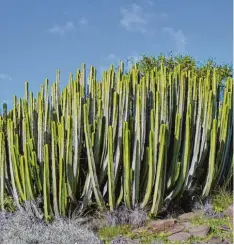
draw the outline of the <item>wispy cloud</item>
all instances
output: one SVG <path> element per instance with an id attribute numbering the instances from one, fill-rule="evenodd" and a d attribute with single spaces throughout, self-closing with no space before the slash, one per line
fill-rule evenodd
<path id="1" fill-rule="evenodd" d="M 122 27 L 126 29 L 128 31 L 135 32 L 139 32 L 143 34 L 155 34 L 157 30 L 156 31 L 156 26 L 160 19 L 162 19 L 169 16 L 164 12 L 160 13 L 151 12 L 146 9 L 135 3 L 130 4 L 132 5 L 128 5 L 128 7 L 122 8 L 120 13 L 121 15 L 120 23 Z M 152 5 L 154 1 L 149 1 L 148 3 Z"/>
<path id="2" fill-rule="evenodd" d="M 80 24 L 83 25 L 87 25 L 88 24 L 88 20 L 86 18 L 82 17 L 79 21 Z"/>
<path id="3" fill-rule="evenodd" d="M 147 31 L 147 26 L 149 19 L 149 17 L 147 13 L 142 10 L 144 9 L 140 6 L 134 3 L 130 5 L 130 7 L 121 9 L 121 18 L 120 23 L 126 30 L 131 31 L 136 31 L 144 33 Z"/>
<path id="4" fill-rule="evenodd" d="M 116 61 L 120 59 L 114 54 L 112 53 L 108 55 L 106 59 L 107 60 L 112 61 Z"/>
<path id="5" fill-rule="evenodd" d="M 55 25 L 47 31 L 49 31 L 51 33 L 56 34 L 63 35 L 67 32 L 72 31 L 74 29 L 75 29 L 74 23 L 72 21 L 68 21 L 63 25 Z"/>
<path id="6" fill-rule="evenodd" d="M 0 73 L 0 81 L 12 81 L 12 77 L 6 74 L 2 73 Z"/>
<path id="7" fill-rule="evenodd" d="M 162 31 L 168 34 L 173 41 L 175 42 L 177 49 L 180 52 L 184 52 L 186 48 L 186 46 L 188 43 L 187 38 L 183 32 L 182 30 L 175 31 L 173 28 L 169 27 L 166 27 L 162 28 Z"/>

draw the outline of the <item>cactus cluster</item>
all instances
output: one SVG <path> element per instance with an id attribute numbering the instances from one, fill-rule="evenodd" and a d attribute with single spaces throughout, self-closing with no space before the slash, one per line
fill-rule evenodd
<path id="1" fill-rule="evenodd" d="M 97 81 L 95 68 L 91 66 L 89 75 L 86 79 L 86 69 L 84 63 L 74 76 L 70 75 L 68 85 L 60 92 L 60 74 L 58 70 L 50 91 L 47 79 L 36 96 L 29 92 L 28 83 L 25 83 L 25 97 L 17 99 L 15 95 L 13 109 L 8 111 L 5 103 L 0 118 L 0 209 L 4 210 L 4 198 L 6 194 L 12 196 L 18 208 L 22 209 L 22 202 L 30 200 L 32 205 L 38 196 L 43 198 L 43 217 L 47 221 L 55 217 L 68 215 L 69 210 L 79 209 L 84 210 L 93 203 L 101 210 L 109 209 L 113 210 L 123 204 L 129 208 L 139 205 L 143 208 L 148 207 L 151 215 L 156 216 L 163 206 L 184 195 L 193 195 L 196 191 L 204 198 L 217 186 L 227 186 L 233 175 L 233 78 L 227 78 L 223 103 L 219 107 L 219 79 L 215 71 L 211 74 L 208 69 L 206 78 L 198 79 L 194 71 L 181 71 L 179 64 L 172 72 L 162 65 L 142 76 L 137 65 L 133 66 L 128 73 L 124 73 L 124 66 L 122 62 L 116 72 L 113 66 L 103 73 L 102 82 Z M 34 212 L 39 212 L 34 204 Z"/>

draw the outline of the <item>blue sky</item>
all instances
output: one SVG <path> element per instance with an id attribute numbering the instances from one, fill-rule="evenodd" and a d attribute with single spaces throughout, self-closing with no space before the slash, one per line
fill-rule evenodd
<path id="1" fill-rule="evenodd" d="M 233 51 L 232 45 L 233 39 L 233 30 L 232 21 L 233 6 L 231 0 L 180 0 L 176 1 L 168 0 L 117 0 L 37 0 L 0 0 L 0 101 L 4 100 L 11 104 L 13 95 L 24 96 L 24 81 L 29 81 L 31 91 L 36 93 L 39 89 L 45 78 L 49 78 L 50 83 L 54 82 L 56 69 L 61 69 L 61 83 L 63 87 L 67 83 L 69 72 L 74 73 L 84 61 L 88 66 L 94 65 L 99 72 L 109 67 L 111 63 L 117 64 L 120 59 L 125 61 L 130 57 L 137 59 L 144 53 L 157 56 L 160 52 L 167 53 L 171 51 L 175 53 L 187 53 L 195 57 L 199 60 L 205 60 L 211 57 L 216 58 L 217 63 L 232 63 Z"/>

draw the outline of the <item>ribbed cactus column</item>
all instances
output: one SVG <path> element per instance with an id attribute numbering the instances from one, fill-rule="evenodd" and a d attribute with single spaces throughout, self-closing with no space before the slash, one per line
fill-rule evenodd
<path id="1" fill-rule="evenodd" d="M 157 166 L 155 184 L 153 197 L 153 201 L 150 213 L 155 216 L 157 214 L 161 207 L 160 204 L 162 203 L 161 199 L 163 199 L 164 195 L 162 185 L 163 187 L 165 179 L 163 176 L 165 175 L 166 167 L 166 161 L 165 154 L 166 156 L 167 137 L 167 125 L 163 124 L 160 127 L 160 141 L 159 139 L 160 144 L 159 157 Z"/>
<path id="2" fill-rule="evenodd" d="M 141 130 L 141 125 L 140 108 L 141 104 L 140 89 L 140 85 L 136 85 L 136 111 L 136 115 L 135 120 L 133 149 L 132 166 L 133 175 L 132 190 L 132 204 L 133 206 L 138 203 L 139 199 L 140 185 L 140 180 L 141 160 L 141 134 L 140 136 Z"/>
<path id="3" fill-rule="evenodd" d="M 85 139 L 88 157 L 88 161 L 89 171 L 91 177 L 92 185 L 95 197 L 98 205 L 100 209 L 105 209 L 105 203 L 101 194 L 97 176 L 95 164 L 92 147 L 91 140 L 91 135 L 89 126 L 88 117 L 87 104 L 84 104 L 84 108 L 83 106 L 84 112 L 84 125 Z"/>
<path id="4" fill-rule="evenodd" d="M 113 211 L 115 207 L 116 203 L 115 202 L 115 190 L 114 181 L 114 177 L 113 152 L 113 146 L 112 148 L 113 142 L 113 131 L 112 126 L 109 126 L 108 131 L 108 186 L 109 202 L 110 210 Z"/>
<path id="5" fill-rule="evenodd" d="M 48 222 L 52 217 L 51 207 L 50 196 L 50 182 L 49 165 L 49 160 L 50 162 L 49 155 L 49 148 L 47 144 L 45 145 L 44 146 L 44 168 L 43 175 L 43 190 L 44 208 L 44 217 L 46 222 Z"/>
<path id="6" fill-rule="evenodd" d="M 179 176 L 176 183 L 174 188 L 170 193 L 165 199 L 165 203 L 168 204 L 182 191 L 183 191 L 186 178 L 188 170 L 190 159 L 191 150 L 190 147 L 191 141 L 190 143 L 191 133 L 191 103 L 188 107 L 186 115 L 186 126 L 185 139 L 183 144 L 182 159 Z"/>
<path id="7" fill-rule="evenodd" d="M 131 207 L 131 203 L 130 182 L 131 184 L 130 177 L 130 173 L 131 171 L 130 166 L 129 141 L 129 134 L 128 123 L 126 122 L 124 122 L 123 134 L 124 139 L 122 140 L 124 141 L 123 146 L 123 165 L 124 163 L 123 169 L 124 177 L 123 175 L 124 183 L 124 199 L 125 205 L 129 208 Z"/>
<path id="8" fill-rule="evenodd" d="M 5 148 L 4 137 L 4 133 L 0 131 L 0 208 L 3 212 L 4 208 L 4 202 L 5 184 L 5 167 L 6 159 Z M 1 131 L 1 126 L 2 120 L 0 116 L 0 118 L 0 129 Z"/>
<path id="9" fill-rule="evenodd" d="M 69 196 L 74 203 L 76 199 L 75 194 L 75 181 L 73 171 L 73 161 L 72 156 L 73 152 L 72 145 L 72 129 L 73 125 L 72 124 L 72 120 L 71 116 L 67 116 L 67 128 L 66 147 L 66 156 L 65 160 L 67 181 L 67 188 Z"/>
<path id="10" fill-rule="evenodd" d="M 57 153 L 57 131 L 56 124 L 53 120 L 51 123 L 52 124 L 51 129 L 52 129 L 51 138 L 51 146 L 52 150 L 51 154 L 52 170 L 52 183 L 53 201 L 53 206 L 55 217 L 59 217 L 58 200 L 57 182 L 57 164 L 58 160 Z"/>
<path id="11" fill-rule="evenodd" d="M 66 175 L 65 156 L 65 118 L 63 117 L 61 117 L 60 122 L 58 125 L 58 142 L 59 162 L 59 187 L 58 193 L 59 211 L 60 215 L 65 215 L 66 211 L 66 207 L 67 199 L 66 201 L 67 196 L 67 192 Z"/>
<path id="12" fill-rule="evenodd" d="M 150 131 L 149 140 L 149 148 L 147 148 L 147 158 L 149 167 L 148 168 L 148 176 L 147 184 L 144 197 L 142 203 L 141 202 L 141 207 L 144 208 L 148 203 L 151 196 L 153 186 L 154 174 L 155 172 L 153 162 L 153 153 L 155 148 L 154 147 L 154 135 L 153 131 Z"/>
<path id="13" fill-rule="evenodd" d="M 9 159 L 9 166 L 11 182 L 12 189 L 13 193 L 13 197 L 16 204 L 19 209 L 21 209 L 21 207 L 19 203 L 19 199 L 16 187 L 16 182 L 14 173 L 13 160 L 14 162 L 13 155 L 13 151 L 14 140 L 13 127 L 13 123 L 11 119 L 8 119 L 7 122 L 7 135 L 8 139 Z M 4 153 L 3 154 L 4 156 Z"/>
<path id="14" fill-rule="evenodd" d="M 216 153 L 217 131 L 217 120 L 214 119 L 213 121 L 213 125 L 211 133 L 211 143 L 210 141 L 211 146 L 210 148 L 209 163 L 208 168 L 206 181 L 205 186 L 202 193 L 203 197 L 204 197 L 208 196 L 209 192 L 210 192 L 212 183 L 214 179 L 214 173 L 215 157 Z"/>
<path id="15" fill-rule="evenodd" d="M 219 124 L 220 130 L 220 139 L 219 141 L 220 147 L 217 153 L 217 161 L 215 175 L 215 183 L 216 183 L 215 187 L 216 187 L 224 181 L 225 177 L 225 170 L 229 167 L 231 163 L 228 159 L 231 151 L 233 155 L 233 150 L 231 145 L 231 141 L 233 141 L 233 80 L 231 79 L 227 79 L 223 104 L 221 111 L 220 126 Z"/>

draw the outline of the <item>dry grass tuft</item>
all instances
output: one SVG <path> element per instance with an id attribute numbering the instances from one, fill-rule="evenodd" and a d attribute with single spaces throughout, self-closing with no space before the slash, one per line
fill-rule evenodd
<path id="1" fill-rule="evenodd" d="M 0 237 L 0 243 L 9 244 L 22 244 L 20 243 L 29 244 L 45 243 L 58 244 L 85 244 L 100 243 L 100 241 L 97 237 L 93 232 L 89 230 L 87 226 L 82 226 L 75 220 L 62 219 L 54 221 L 51 223 L 47 224 L 43 221 L 37 218 L 29 213 L 22 211 L 23 212 L 17 211 L 13 213 L 0 212 L 0 228 L 1 232 Z"/>
<path id="2" fill-rule="evenodd" d="M 113 212 L 109 212 L 106 214 L 107 224 L 112 226 L 123 225 L 131 225 L 135 227 L 139 227 L 144 225 L 148 217 L 146 212 L 142 209 L 139 207 L 137 207 L 133 209 L 129 209 L 124 206 L 122 206 Z"/>

